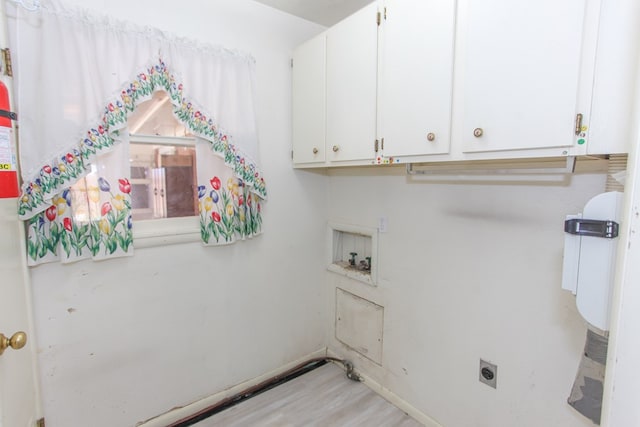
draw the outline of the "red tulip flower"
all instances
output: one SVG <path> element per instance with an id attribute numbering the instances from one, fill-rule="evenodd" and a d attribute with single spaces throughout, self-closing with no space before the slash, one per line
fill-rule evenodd
<path id="1" fill-rule="evenodd" d="M 221 186 L 221 182 L 219 178 L 216 176 L 211 179 L 210 182 L 211 185 L 214 190 L 219 190 Z"/>
<path id="2" fill-rule="evenodd" d="M 131 185 L 128 179 L 124 178 L 125 179 L 120 179 L 118 180 L 119 186 L 119 188 L 122 193 L 129 194 L 131 191 Z"/>
<path id="3" fill-rule="evenodd" d="M 45 212 L 45 214 L 48 220 L 51 221 L 55 220 L 55 219 L 57 215 L 57 210 L 55 205 L 51 205 Z"/>
<path id="4" fill-rule="evenodd" d="M 112 206 L 110 202 L 106 202 L 102 205 L 101 210 L 101 215 L 104 216 L 109 213 L 112 209 Z"/>

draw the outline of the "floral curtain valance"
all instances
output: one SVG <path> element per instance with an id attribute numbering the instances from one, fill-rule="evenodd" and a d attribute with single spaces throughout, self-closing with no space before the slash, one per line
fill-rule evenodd
<path id="1" fill-rule="evenodd" d="M 135 110 L 137 104 L 150 98 L 154 91 L 161 90 L 167 91 L 171 100 L 175 116 L 195 135 L 209 142 L 211 151 L 223 158 L 226 165 L 259 197 L 266 198 L 266 188 L 264 179 L 259 172 L 256 163 L 247 157 L 231 142 L 231 138 L 217 127 L 215 123 L 202 111 L 194 107 L 193 103 L 184 96 L 182 83 L 177 83 L 174 75 L 170 72 L 161 58 L 156 65 L 152 65 L 136 75 L 135 80 L 122 90 L 119 97 L 105 105 L 103 115 L 99 123 L 89 129 L 79 142 L 48 161 L 32 176 L 23 176 L 22 194 L 19 200 L 19 214 L 21 218 L 28 219 L 50 206 L 53 197 L 89 173 L 91 164 L 100 156 L 110 151 L 120 139 L 121 130 L 126 127 L 128 115 Z M 207 157 L 207 152 L 201 152 L 201 157 Z"/>
<path id="2" fill-rule="evenodd" d="M 9 6 L 10 38 L 15 57 L 17 107 L 20 119 L 20 159 L 23 182 L 18 215 L 30 221 L 30 255 L 33 260 L 62 257 L 73 260 L 74 250 L 77 257 L 131 253 L 130 186 L 128 180 L 127 119 L 139 103 L 149 99 L 156 90 L 168 92 L 175 117 L 198 138 L 198 184 L 202 236 L 206 243 L 226 243 L 261 232 L 260 200 L 266 198 L 266 186 L 258 165 L 257 133 L 254 106 L 254 60 L 246 55 L 169 36 L 159 31 L 92 15 L 83 10 L 66 8 L 58 1 L 43 1 L 39 12 L 33 13 Z M 234 182 L 226 188 L 207 189 L 213 180 L 227 175 Z M 88 176 L 83 190 L 70 187 Z M 88 204 L 83 213 L 78 213 L 78 204 L 83 200 Z"/>

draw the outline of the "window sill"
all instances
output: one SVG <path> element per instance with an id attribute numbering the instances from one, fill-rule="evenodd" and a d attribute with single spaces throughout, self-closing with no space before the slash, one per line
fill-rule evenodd
<path id="1" fill-rule="evenodd" d="M 143 220 L 135 221 L 133 227 L 134 249 L 164 246 L 176 244 L 199 242 L 201 240 L 198 216 L 191 217 L 172 218 L 149 220 Z"/>

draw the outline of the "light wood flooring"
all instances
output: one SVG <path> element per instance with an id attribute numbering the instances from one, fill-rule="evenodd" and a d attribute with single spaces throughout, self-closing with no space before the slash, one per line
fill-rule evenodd
<path id="1" fill-rule="evenodd" d="M 347 379 L 343 370 L 332 363 L 327 364 L 195 424 L 196 427 L 328 427 L 418 427 L 422 425 L 364 385 Z"/>

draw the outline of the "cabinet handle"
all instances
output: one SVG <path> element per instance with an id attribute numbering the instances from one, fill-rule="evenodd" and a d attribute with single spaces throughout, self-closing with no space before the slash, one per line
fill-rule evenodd
<path id="1" fill-rule="evenodd" d="M 335 144 L 332 148 L 333 152 L 337 152 L 339 151 L 339 147 L 336 145 Z"/>
<path id="2" fill-rule="evenodd" d="M 481 128 L 475 128 L 473 132 L 473 135 L 476 137 L 481 137 L 483 134 L 483 129 Z"/>
<path id="3" fill-rule="evenodd" d="M 318 152 L 318 150 L 315 146 L 312 151 L 314 153 L 312 154 L 317 154 Z"/>
<path id="4" fill-rule="evenodd" d="M 431 132 L 427 134 L 427 140 L 430 141 L 434 141 L 436 137 L 434 133 Z"/>

